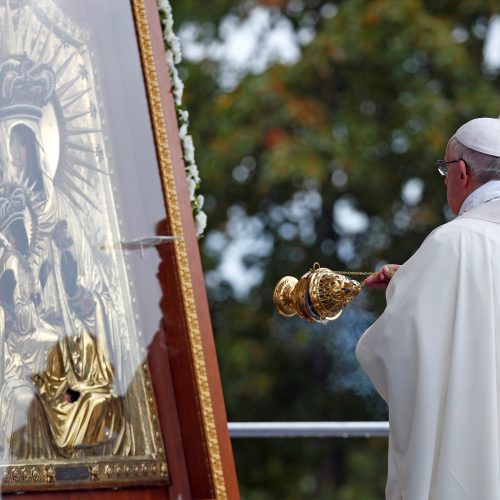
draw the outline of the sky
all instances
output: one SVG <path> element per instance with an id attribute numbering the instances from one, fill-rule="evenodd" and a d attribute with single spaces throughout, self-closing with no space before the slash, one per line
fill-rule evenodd
<path id="1" fill-rule="evenodd" d="M 493 16 L 490 22 L 484 50 L 484 56 L 485 62 L 487 66 L 493 69 L 500 70 L 500 15 L 495 15 L 497 16 Z"/>

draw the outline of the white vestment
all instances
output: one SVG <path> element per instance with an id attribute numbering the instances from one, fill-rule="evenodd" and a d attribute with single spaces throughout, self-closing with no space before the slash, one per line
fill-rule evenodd
<path id="1" fill-rule="evenodd" d="M 500 200 L 478 205 L 454 220 L 438 228 L 429 235 L 418 250 L 397 272 L 387 288 L 387 307 L 378 320 L 363 334 L 356 348 L 357 357 L 378 391 L 388 404 L 390 425 L 388 476 L 386 494 L 387 500 L 500 500 Z"/>

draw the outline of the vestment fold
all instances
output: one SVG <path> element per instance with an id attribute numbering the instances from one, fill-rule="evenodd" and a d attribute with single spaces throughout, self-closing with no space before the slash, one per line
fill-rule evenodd
<path id="1" fill-rule="evenodd" d="M 418 250 L 398 271 L 387 288 L 387 306 L 383 314 L 362 336 L 356 349 L 357 357 L 378 391 L 387 402 L 390 410 L 389 466 L 386 496 L 388 500 L 498 500 L 500 496 L 500 217 L 500 201 L 495 201 L 477 206 L 458 218 L 438 228 L 429 235 Z"/>

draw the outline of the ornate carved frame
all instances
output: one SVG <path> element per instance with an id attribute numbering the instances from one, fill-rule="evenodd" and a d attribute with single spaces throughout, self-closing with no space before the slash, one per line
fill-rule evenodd
<path id="1" fill-rule="evenodd" d="M 208 307 L 203 282 L 203 276 L 197 246 L 187 188 L 172 98 L 165 99 L 165 94 L 170 95 L 171 89 L 163 58 L 163 45 L 155 0 L 132 0 L 149 102 L 169 220 L 171 234 L 183 234 L 184 238 L 175 242 L 173 256 L 175 260 L 179 285 L 185 312 L 185 327 L 192 357 L 192 364 L 206 452 L 210 468 L 211 498 L 238 498 L 238 493 L 232 455 L 228 435 L 227 426 L 211 329 Z"/>

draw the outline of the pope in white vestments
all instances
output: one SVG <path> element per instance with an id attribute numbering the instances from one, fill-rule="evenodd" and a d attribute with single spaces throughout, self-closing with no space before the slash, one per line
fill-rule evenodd
<path id="1" fill-rule="evenodd" d="M 433 231 L 417 251 L 392 277 L 388 267 L 365 282 L 369 286 L 386 288 L 387 307 L 378 320 L 364 333 L 357 346 L 356 355 L 378 391 L 388 404 L 390 425 L 388 471 L 386 495 L 387 500 L 500 500 L 500 119 L 481 118 L 469 122 L 459 129 L 448 145 L 445 160 L 438 162 L 439 171 L 446 176 L 448 204 L 459 217 Z"/>

